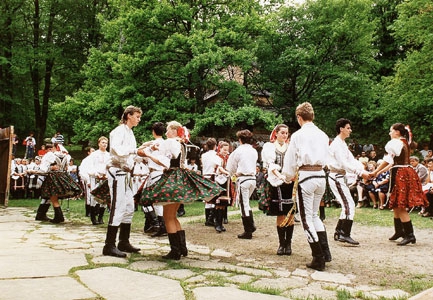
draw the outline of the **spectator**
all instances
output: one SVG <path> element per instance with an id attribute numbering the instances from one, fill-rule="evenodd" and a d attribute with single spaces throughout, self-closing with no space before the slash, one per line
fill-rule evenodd
<path id="1" fill-rule="evenodd" d="M 365 151 L 362 151 L 361 154 L 361 156 L 357 159 L 362 162 L 368 163 L 369 159 L 369 157 L 367 156 Z"/>
<path id="2" fill-rule="evenodd" d="M 370 151 L 368 157 L 369 157 L 369 161 L 373 161 L 377 162 L 379 159 L 375 150 L 371 150 L 373 151 Z"/>
<path id="3" fill-rule="evenodd" d="M 29 136 L 25 138 L 26 149 L 25 158 L 29 159 L 33 159 L 35 155 L 35 151 L 36 141 L 34 137 L 33 138 L 34 134 L 33 132 L 30 132 Z"/>

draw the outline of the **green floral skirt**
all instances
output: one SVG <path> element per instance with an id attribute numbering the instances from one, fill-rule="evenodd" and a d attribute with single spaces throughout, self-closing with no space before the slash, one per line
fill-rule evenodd
<path id="1" fill-rule="evenodd" d="M 175 202 L 186 203 L 201 200 L 207 201 L 221 194 L 225 189 L 215 183 L 192 171 L 180 168 L 172 168 L 164 172 L 164 173 L 159 181 L 152 185 L 143 189 L 140 196 L 140 205 L 147 205 L 159 203 L 177 203 Z"/>
<path id="2" fill-rule="evenodd" d="M 60 198 L 68 198 L 81 195 L 82 194 L 82 190 L 78 183 L 74 181 L 70 175 L 66 172 L 58 171 L 51 171 L 46 175 L 41 187 L 41 197 L 44 199 L 48 199 L 52 196 L 56 196 L 56 195 Z"/>

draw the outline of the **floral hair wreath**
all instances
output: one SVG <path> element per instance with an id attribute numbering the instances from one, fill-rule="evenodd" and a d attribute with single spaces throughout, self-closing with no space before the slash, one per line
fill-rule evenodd
<path id="1" fill-rule="evenodd" d="M 179 127 L 177 130 L 177 134 L 180 139 L 184 142 L 186 143 L 189 142 L 190 138 L 190 134 L 188 129 L 184 126 L 183 127 Z"/>

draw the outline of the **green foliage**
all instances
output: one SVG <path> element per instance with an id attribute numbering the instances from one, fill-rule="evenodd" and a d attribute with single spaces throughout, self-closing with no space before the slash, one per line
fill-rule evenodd
<path id="1" fill-rule="evenodd" d="M 395 23 L 394 27 L 396 36 L 411 49 L 407 54 L 406 59 L 399 61 L 396 65 L 396 75 L 385 79 L 383 85 L 384 95 L 382 99 L 380 111 L 382 114 L 387 116 L 385 123 L 386 128 L 396 122 L 400 122 L 411 125 L 414 136 L 417 141 L 427 140 L 431 135 L 431 128 L 433 124 L 433 104 L 431 100 L 433 96 L 432 88 L 433 82 L 432 69 L 433 71 L 433 55 L 432 38 L 431 33 L 433 29 L 433 7 L 431 1 L 416 0 L 405 2 L 398 6 L 399 18 Z"/>

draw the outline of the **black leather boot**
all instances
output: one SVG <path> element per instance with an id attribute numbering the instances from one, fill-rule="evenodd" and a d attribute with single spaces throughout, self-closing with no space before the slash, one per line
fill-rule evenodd
<path id="1" fill-rule="evenodd" d="M 223 225 L 223 210 L 221 209 L 215 209 L 215 230 L 219 233 L 226 231 L 226 230 Z"/>
<path id="2" fill-rule="evenodd" d="M 56 224 L 64 222 L 64 217 L 63 213 L 61 209 L 61 207 L 54 207 L 54 212 L 55 214 L 53 219 L 49 221 L 52 223 L 54 223 Z"/>
<path id="3" fill-rule="evenodd" d="M 166 229 L 165 224 L 164 218 L 161 216 L 159 216 L 157 217 L 159 225 L 158 229 L 155 233 L 150 236 L 152 237 L 156 237 L 166 235 L 167 233 Z"/>
<path id="4" fill-rule="evenodd" d="M 51 219 L 46 216 L 48 215 L 46 215 L 49 209 L 50 205 L 49 203 L 47 204 L 41 204 L 39 205 L 35 219 L 35 220 L 40 221 L 51 221 Z"/>
<path id="5" fill-rule="evenodd" d="M 181 204 L 180 205 L 177 211 L 177 217 L 181 217 L 182 216 L 186 214 L 184 213 L 186 213 L 184 208 L 184 204 L 183 203 Z"/>
<path id="6" fill-rule="evenodd" d="M 305 265 L 309 268 L 311 268 L 319 271 L 323 271 L 325 268 L 325 261 L 324 259 L 322 250 L 320 245 L 318 241 L 313 243 L 309 243 L 312 253 L 313 258 L 311 263 Z"/>
<path id="7" fill-rule="evenodd" d="M 181 255 L 185 257 L 188 255 L 188 250 L 186 246 L 186 238 L 184 229 L 177 232 L 177 233 L 179 237 L 179 242 Z"/>
<path id="8" fill-rule="evenodd" d="M 105 211 L 105 207 L 101 207 L 100 205 L 98 213 L 98 224 L 104 224 L 103 218 Z"/>
<path id="9" fill-rule="evenodd" d="M 223 224 L 228 224 L 228 213 L 227 215 L 228 208 L 226 205 L 223 211 Z"/>
<path id="10" fill-rule="evenodd" d="M 324 221 L 326 219 L 325 206 L 319 206 L 319 216 L 322 221 Z"/>
<path id="11" fill-rule="evenodd" d="M 400 237 L 404 237 L 404 231 L 402 223 L 400 218 L 394 218 L 394 227 L 395 231 L 394 235 L 389 238 L 389 240 L 393 241 L 399 239 Z"/>
<path id="12" fill-rule="evenodd" d="M 327 236 L 326 230 L 322 232 L 317 232 L 317 234 L 319 239 L 319 243 L 321 247 L 323 254 L 325 262 L 330 262 L 332 261 L 332 257 L 330 251 Z"/>
<path id="13" fill-rule="evenodd" d="M 131 245 L 129 241 L 131 226 L 131 224 L 123 223 L 121 223 L 120 226 L 118 249 L 121 251 L 131 253 L 136 253 L 140 251 L 140 248 L 137 248 Z"/>
<path id="14" fill-rule="evenodd" d="M 279 239 L 279 246 L 277 250 L 277 255 L 284 255 L 286 246 L 286 228 L 284 227 L 277 226 L 277 231 Z"/>
<path id="15" fill-rule="evenodd" d="M 215 225 L 214 217 L 215 218 L 214 208 L 206 208 L 205 211 L 205 218 L 206 216 L 205 226 L 210 226 L 214 227 Z"/>
<path id="16" fill-rule="evenodd" d="M 181 256 L 180 245 L 179 236 L 177 232 L 175 233 L 168 233 L 168 237 L 170 244 L 171 251 L 166 255 L 162 256 L 162 258 L 167 259 L 180 260 Z"/>
<path id="17" fill-rule="evenodd" d="M 252 210 L 249 210 L 250 225 L 251 231 L 251 232 L 255 232 L 256 231 L 256 227 L 255 224 Z"/>
<path id="18" fill-rule="evenodd" d="M 90 209 L 90 219 L 93 225 L 97 225 L 99 224 L 96 219 L 96 217 L 97 211 L 99 207 L 93 206 L 91 206 Z"/>
<path id="19" fill-rule="evenodd" d="M 102 251 L 103 255 L 107 256 L 122 257 L 126 257 L 125 253 L 120 251 L 115 245 L 117 235 L 118 227 L 119 226 L 110 226 L 110 224 L 107 228 L 107 232 L 106 237 L 105 244 Z"/>
<path id="20" fill-rule="evenodd" d="M 85 207 L 85 215 L 86 217 L 90 217 L 90 212 L 91 206 L 88 204 L 86 204 Z"/>
<path id="21" fill-rule="evenodd" d="M 243 233 L 238 235 L 238 238 L 241 239 L 252 239 L 252 229 L 251 220 L 250 216 L 246 217 L 242 217 L 242 221 L 244 229 L 244 231 Z"/>
<path id="22" fill-rule="evenodd" d="M 342 233 L 337 241 L 344 242 L 354 245 L 359 245 L 359 242 L 352 239 L 350 235 L 351 235 L 351 231 L 353 223 L 353 220 L 349 220 L 345 219 L 344 221 L 343 219 L 342 232 Z"/>
<path id="23" fill-rule="evenodd" d="M 416 243 L 416 239 L 414 235 L 412 221 L 411 223 L 411 220 L 407 222 L 402 222 L 403 229 L 404 233 L 404 239 L 396 245 L 401 246 L 402 246 L 406 245 L 410 243 L 414 244 Z"/>
<path id="24" fill-rule="evenodd" d="M 286 245 L 284 255 L 288 255 L 289 256 L 292 254 L 291 243 L 293 235 L 294 227 L 294 225 L 290 225 L 286 227 L 285 226 L 286 234 Z"/>
<path id="25" fill-rule="evenodd" d="M 145 212 L 145 215 L 146 223 L 144 227 L 144 231 L 145 233 L 158 232 L 160 227 L 159 221 L 157 216 L 154 210 L 150 210 L 152 211 Z M 147 227 L 146 225 L 147 223 Z"/>
<path id="26" fill-rule="evenodd" d="M 342 235 L 342 231 L 343 219 L 339 219 L 336 226 L 334 236 L 334 240 L 337 241 L 339 240 L 340 235 Z"/>

